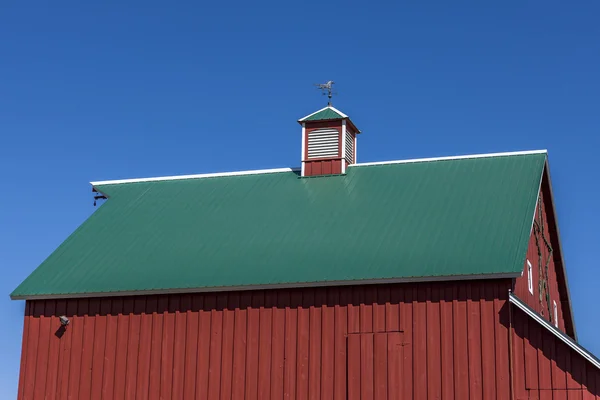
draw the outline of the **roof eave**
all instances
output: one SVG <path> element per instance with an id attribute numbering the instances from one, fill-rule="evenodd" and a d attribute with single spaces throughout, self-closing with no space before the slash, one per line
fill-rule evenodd
<path id="1" fill-rule="evenodd" d="M 236 286 L 193 288 L 181 288 L 154 290 L 125 291 L 105 292 L 73 293 L 64 294 L 16 295 L 10 294 L 11 300 L 44 300 L 78 298 L 105 297 L 147 295 L 181 294 L 194 293 L 209 293 L 229 291 L 240 291 L 255 290 L 311 288 L 329 286 L 340 286 L 401 283 L 442 282 L 468 280 L 501 279 L 511 279 L 516 278 L 521 275 L 521 271 L 515 272 L 488 274 L 454 275 L 446 276 L 411 277 L 379 279 L 337 281 L 302 282 L 294 283 Z"/>

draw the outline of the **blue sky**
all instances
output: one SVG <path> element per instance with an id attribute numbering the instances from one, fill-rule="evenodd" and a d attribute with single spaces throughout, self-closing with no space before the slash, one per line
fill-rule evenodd
<path id="1" fill-rule="evenodd" d="M 0 7 L 0 176 L 3 192 L 0 202 L 0 265 L 2 269 L 0 318 L 5 324 L 0 334 L 0 397 L 14 398 L 17 386 L 24 302 L 10 301 L 7 295 L 94 210 L 89 181 L 109 179 L 299 166 L 301 130 L 295 120 L 325 105 L 326 101 L 311 84 L 332 79 L 338 84 L 334 105 L 350 115 L 363 132 L 358 143 L 358 162 L 548 148 L 560 228 L 579 337 L 582 344 L 599 356 L 597 296 L 600 215 L 595 211 L 599 202 L 597 154 L 600 122 L 600 2 L 393 2 L 387 3 L 279 2 L 106 2 L 84 4 L 4 2 Z"/>

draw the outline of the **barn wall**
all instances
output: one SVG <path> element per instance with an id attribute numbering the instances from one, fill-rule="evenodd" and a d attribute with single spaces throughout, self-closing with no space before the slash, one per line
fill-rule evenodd
<path id="1" fill-rule="evenodd" d="M 600 370 L 583 358 L 576 352 L 538 323 L 516 307 L 512 307 L 513 329 L 512 328 L 515 392 L 515 399 L 567 400 L 576 399 L 581 400 L 600 399 Z"/>
<path id="2" fill-rule="evenodd" d="M 534 226 L 532 230 L 527 253 L 527 259 L 532 263 L 533 283 L 533 295 L 528 291 L 527 262 L 525 262 L 522 276 L 516 279 L 515 294 L 545 319 L 554 324 L 553 304 L 556 300 L 558 312 L 558 328 L 562 331 L 573 337 L 573 330 L 570 322 L 569 307 L 559 249 L 557 233 L 547 178 L 546 176 L 542 183 L 534 220 Z M 545 240 L 549 243 L 552 253 L 545 244 Z M 546 265 L 548 261 L 548 268 L 546 273 Z M 543 289 L 545 283 L 547 290 Z"/>
<path id="3" fill-rule="evenodd" d="M 27 301 L 18 399 L 309 399 L 440 399 L 509 399 L 509 333 L 507 292 L 513 283 L 509 280 L 428 284 L 406 284 L 180 295 L 121 297 L 98 299 Z M 61 330 L 58 318 L 63 313 L 72 319 L 66 330 Z"/>

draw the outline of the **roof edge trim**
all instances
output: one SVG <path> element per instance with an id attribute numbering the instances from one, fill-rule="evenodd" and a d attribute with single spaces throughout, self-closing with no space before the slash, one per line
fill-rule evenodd
<path id="1" fill-rule="evenodd" d="M 329 105 L 327 106 L 322 108 L 298 120 L 298 122 L 301 122 L 314 115 L 318 113 L 327 109 L 331 109 L 337 113 L 342 117 L 340 118 L 349 118 L 348 116 L 334 107 Z"/>
<path id="2" fill-rule="evenodd" d="M 379 162 L 371 162 L 351 164 L 349 167 L 371 166 L 382 165 L 399 164 L 410 163 L 451 160 L 472 159 L 482 158 L 501 157 L 523 155 L 543 154 L 547 154 L 547 150 L 534 150 L 530 151 L 519 151 L 511 152 L 489 153 L 469 155 L 449 156 L 426 158 L 387 161 Z"/>
<path id="3" fill-rule="evenodd" d="M 560 253 L 561 268 L 564 276 L 564 282 L 566 289 L 566 294 L 569 307 L 570 318 L 573 331 L 573 335 L 576 341 L 578 339 L 575 321 L 575 317 L 573 311 L 567 272 L 566 267 L 560 232 L 558 221 L 558 216 L 557 214 L 550 173 L 549 161 L 547 157 L 544 166 L 544 171 L 542 177 L 542 183 L 545 173 L 550 196 L 550 201 L 552 206 L 551 210 L 553 214 L 555 225 L 555 231 L 558 243 L 558 250 Z M 540 185 L 540 190 L 543 188 Z"/>
<path id="4" fill-rule="evenodd" d="M 509 293 L 509 301 L 520 309 L 557 337 L 591 363 L 597 368 L 600 369 L 600 360 L 596 358 L 593 354 L 584 348 L 568 336 L 563 333 L 550 324 L 512 293 Z"/>
<path id="5" fill-rule="evenodd" d="M 459 275 L 401 278 L 335 281 L 303 282 L 284 284 L 276 284 L 233 286 L 207 287 L 203 288 L 189 288 L 129 291 L 58 294 L 38 295 L 10 295 L 11 300 L 41 300 L 56 299 L 79 298 L 145 295 L 172 294 L 201 293 L 207 293 L 229 291 L 241 291 L 254 290 L 308 288 L 331 286 L 342 286 L 374 284 L 409 283 L 450 281 L 469 280 L 492 279 L 511 279 L 520 276 L 521 271 L 514 273 L 505 273 L 474 275 Z"/>
<path id="6" fill-rule="evenodd" d="M 295 172 L 300 171 L 300 168 L 276 168 L 274 169 L 253 170 L 243 171 L 239 171 L 219 173 L 212 173 L 187 175 L 156 177 L 139 178 L 115 180 L 98 181 L 90 182 L 91 186 L 97 186 L 117 184 L 145 182 L 179 180 L 192 179 L 209 178 L 216 177 L 237 176 L 252 175 L 265 174 L 287 172 Z"/>

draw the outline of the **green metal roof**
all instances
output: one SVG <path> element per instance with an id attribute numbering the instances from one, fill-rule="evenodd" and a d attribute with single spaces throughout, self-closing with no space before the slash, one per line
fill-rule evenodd
<path id="1" fill-rule="evenodd" d="M 319 111 L 300 120 L 301 122 L 310 121 L 328 120 L 335 119 L 340 119 L 347 118 L 347 116 L 336 110 L 331 107 L 327 107 Z"/>
<path id="2" fill-rule="evenodd" d="M 539 185 L 546 158 L 546 153 L 523 154 L 376 165 L 350 166 L 346 175 L 308 178 L 302 178 L 292 171 L 243 175 L 96 185 L 109 198 L 10 295 L 15 298 L 60 297 L 122 292 L 130 293 L 141 292 L 211 290 L 252 286 L 298 286 L 314 283 L 345 283 L 363 281 L 429 279 L 491 276 L 520 273 L 524 262 Z"/>

